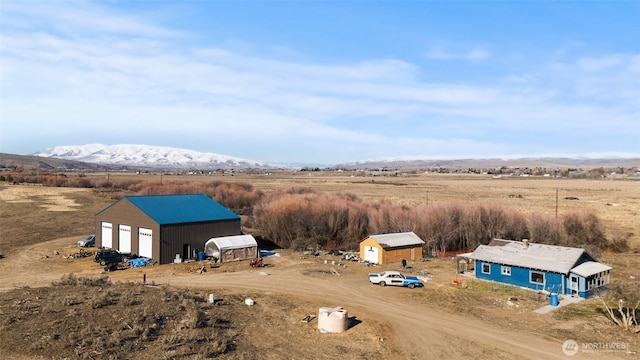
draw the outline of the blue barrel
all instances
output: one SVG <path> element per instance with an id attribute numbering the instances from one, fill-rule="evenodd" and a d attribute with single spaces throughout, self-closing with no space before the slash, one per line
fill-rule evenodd
<path id="1" fill-rule="evenodd" d="M 556 294 L 552 293 L 550 296 L 550 305 L 553 306 L 558 306 L 559 302 L 558 298 L 558 294 Z"/>
<path id="2" fill-rule="evenodd" d="M 198 261 L 202 261 L 205 260 L 205 252 L 200 251 L 199 253 L 198 251 Z"/>

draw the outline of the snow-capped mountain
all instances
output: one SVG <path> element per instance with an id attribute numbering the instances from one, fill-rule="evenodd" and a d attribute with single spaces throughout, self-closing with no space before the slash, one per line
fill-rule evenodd
<path id="1" fill-rule="evenodd" d="M 177 148 L 128 144 L 108 145 L 98 144 L 88 144 L 86 145 L 58 146 L 40 151 L 31 155 L 37 156 L 79 161 L 96 164 L 110 164 L 130 167 L 168 169 L 223 169 L 256 168 L 269 168 L 284 167 L 250 160 L 212 153 L 206 153 Z"/>

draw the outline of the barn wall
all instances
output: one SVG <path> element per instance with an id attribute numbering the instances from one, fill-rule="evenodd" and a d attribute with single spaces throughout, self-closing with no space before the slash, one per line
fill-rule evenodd
<path id="1" fill-rule="evenodd" d="M 228 220 L 198 223 L 163 225 L 161 229 L 160 239 L 161 237 L 159 259 L 161 264 L 173 262 L 178 253 L 183 260 L 197 258 L 197 252 L 204 251 L 204 246 L 207 241 L 214 237 L 237 235 L 241 234 L 241 226 L 240 219 L 232 219 Z"/>
<path id="2" fill-rule="evenodd" d="M 154 259 L 158 259 L 159 253 L 158 245 L 160 236 L 158 224 L 141 211 L 135 206 L 125 199 L 115 203 L 97 214 L 94 219 L 96 232 L 96 247 L 101 247 L 103 242 L 101 230 L 101 222 L 111 222 L 113 226 L 112 239 L 112 248 L 119 249 L 118 232 L 118 225 L 127 225 L 131 226 L 131 253 L 138 254 L 138 229 L 141 227 L 151 229 L 153 233 L 153 241 Z"/>
<path id="3" fill-rule="evenodd" d="M 422 257 L 422 248 L 421 244 L 416 246 L 401 247 L 393 248 L 389 248 L 383 249 L 382 256 L 382 264 L 388 264 L 397 262 L 401 262 L 403 259 L 408 261 L 410 260 L 412 261 Z"/>

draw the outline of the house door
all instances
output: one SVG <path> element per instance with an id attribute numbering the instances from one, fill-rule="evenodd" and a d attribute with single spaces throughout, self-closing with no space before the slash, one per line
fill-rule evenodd
<path id="1" fill-rule="evenodd" d="M 572 274 L 570 277 L 570 288 L 571 296 L 578 296 L 578 278 L 577 276 Z"/>

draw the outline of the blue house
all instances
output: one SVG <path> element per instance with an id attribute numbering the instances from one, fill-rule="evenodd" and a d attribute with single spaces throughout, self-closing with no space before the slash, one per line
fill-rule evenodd
<path id="1" fill-rule="evenodd" d="M 544 290 L 550 292 L 584 298 L 592 297 L 598 288 L 602 288 L 610 282 L 610 273 L 611 267 L 598 262 L 584 249 L 568 247 L 530 243 L 526 239 L 521 242 L 508 240 L 495 239 L 488 245 L 480 245 L 474 252 L 466 257 L 474 261 L 474 270 L 476 278 L 537 290 Z"/>

